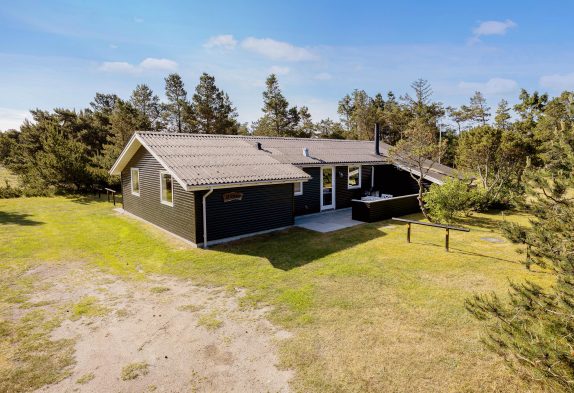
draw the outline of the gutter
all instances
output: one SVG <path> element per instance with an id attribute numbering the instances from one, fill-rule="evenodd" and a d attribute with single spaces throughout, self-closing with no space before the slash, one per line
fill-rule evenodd
<path id="1" fill-rule="evenodd" d="M 207 215 L 206 217 L 207 211 L 206 206 L 207 198 L 214 190 L 212 186 L 207 193 L 203 195 L 202 199 L 203 217 L 203 248 L 207 250 Z"/>

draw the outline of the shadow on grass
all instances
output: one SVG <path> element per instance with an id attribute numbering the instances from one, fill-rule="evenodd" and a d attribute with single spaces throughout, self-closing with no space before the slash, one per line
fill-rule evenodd
<path id="1" fill-rule="evenodd" d="M 99 196 L 97 195 L 72 195 L 67 197 L 71 202 L 76 203 L 83 205 L 89 205 L 94 203 L 103 202 L 107 202 L 107 198 L 105 193 Z M 116 196 L 116 206 L 121 206 L 122 200 L 121 196 Z M 113 203 L 112 202 L 112 197 L 110 196 L 109 204 Z"/>
<path id="2" fill-rule="evenodd" d="M 213 247 L 214 250 L 234 254 L 255 256 L 267 259 L 273 267 L 285 271 L 300 267 L 327 256 L 350 248 L 385 235 L 385 233 L 378 230 L 376 225 L 365 224 L 328 233 L 320 233 L 300 228 L 293 228 L 283 231 L 259 236 Z"/>
<path id="3" fill-rule="evenodd" d="M 6 225 L 11 224 L 25 226 L 33 226 L 45 224 L 42 222 L 30 219 L 30 214 L 17 213 L 13 213 L 0 211 L 0 225 Z"/>

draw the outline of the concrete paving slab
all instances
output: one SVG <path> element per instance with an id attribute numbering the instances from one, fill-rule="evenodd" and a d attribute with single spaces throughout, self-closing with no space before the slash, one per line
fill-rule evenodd
<path id="1" fill-rule="evenodd" d="M 326 233 L 362 224 L 363 222 L 352 219 L 352 212 L 350 208 L 348 209 L 343 209 L 296 217 L 295 218 L 295 226 L 322 233 Z"/>

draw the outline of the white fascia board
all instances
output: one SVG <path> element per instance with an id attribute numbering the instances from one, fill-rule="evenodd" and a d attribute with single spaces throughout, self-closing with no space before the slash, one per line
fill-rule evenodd
<path id="1" fill-rule="evenodd" d="M 194 191 L 207 190 L 211 188 L 216 189 L 233 188 L 242 187 L 259 186 L 266 185 L 287 184 L 299 182 L 307 182 L 310 178 L 294 178 L 292 179 L 266 181 L 245 182 L 241 183 L 230 183 L 224 184 L 206 185 L 190 186 L 186 189 L 189 191 Z"/>
<path id="2" fill-rule="evenodd" d="M 397 164 L 395 164 L 395 166 L 403 170 L 411 172 L 417 176 L 421 176 L 420 172 L 418 171 L 403 165 Z M 432 182 L 439 185 L 443 185 L 445 183 L 444 182 L 431 176 L 430 177 L 428 174 L 424 176 L 424 179 Z"/>
<path id="3" fill-rule="evenodd" d="M 110 175 L 120 175 L 122 170 L 123 170 L 129 161 L 137 151 L 142 144 L 136 139 L 136 133 L 134 133 L 122 151 L 112 167 L 109 172 Z"/>
<path id="4" fill-rule="evenodd" d="M 185 191 L 189 188 L 187 184 L 180 179 L 167 165 L 145 142 L 136 131 L 133 135 L 109 172 L 112 175 L 119 175 L 142 145 L 160 164 L 178 183 Z"/>

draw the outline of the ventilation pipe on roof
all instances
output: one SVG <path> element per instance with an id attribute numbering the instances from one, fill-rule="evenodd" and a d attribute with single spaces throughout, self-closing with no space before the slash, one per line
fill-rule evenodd
<path id="1" fill-rule="evenodd" d="M 306 146 L 304 149 L 303 147 L 303 156 L 308 157 L 309 157 L 309 150 Z"/>
<path id="2" fill-rule="evenodd" d="M 257 142 L 256 145 L 258 150 L 262 150 L 262 146 L 261 142 Z"/>
<path id="3" fill-rule="evenodd" d="M 375 143 L 375 153 L 376 155 L 380 155 L 380 127 L 379 123 L 376 123 L 375 126 L 374 145 Z"/>
<path id="4" fill-rule="evenodd" d="M 207 218 L 206 213 L 207 215 L 207 210 L 206 206 L 207 198 L 214 190 L 212 186 L 207 193 L 203 195 L 202 201 L 203 215 L 203 248 L 207 250 Z"/>

